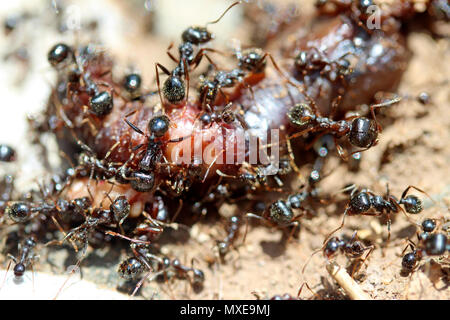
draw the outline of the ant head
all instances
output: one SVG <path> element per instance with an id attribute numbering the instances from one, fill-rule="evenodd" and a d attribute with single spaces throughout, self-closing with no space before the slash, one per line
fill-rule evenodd
<path id="1" fill-rule="evenodd" d="M 423 208 L 422 202 L 417 196 L 413 195 L 409 195 L 402 200 L 402 204 L 404 205 L 406 211 L 411 214 L 417 214 L 421 212 Z"/>
<path id="2" fill-rule="evenodd" d="M 287 115 L 291 122 L 292 123 L 298 126 L 302 127 L 311 124 L 315 116 L 312 110 L 307 104 L 304 104 L 300 103 L 302 104 L 297 104 L 290 109 L 287 114 Z"/>
<path id="3" fill-rule="evenodd" d="M 301 51 L 301 52 L 297 54 L 297 55 L 294 59 L 294 64 L 297 69 L 297 70 L 301 71 L 302 70 L 307 66 L 308 62 L 307 52 L 305 51 Z"/>
<path id="4" fill-rule="evenodd" d="M 144 269 L 144 267 L 140 260 L 134 257 L 132 257 L 123 261 L 119 266 L 118 272 L 120 277 L 121 277 L 127 280 L 131 280 L 136 279 L 139 275 Z"/>
<path id="5" fill-rule="evenodd" d="M 424 232 L 433 232 L 436 227 L 436 221 L 433 219 L 425 219 L 422 223 L 422 228 Z"/>
<path id="6" fill-rule="evenodd" d="M 371 202 L 371 196 L 366 192 L 363 191 L 358 193 L 352 197 L 349 204 L 349 208 L 351 212 L 356 214 L 358 213 L 362 213 L 368 211 L 371 207 L 372 203 Z"/>
<path id="7" fill-rule="evenodd" d="M 23 222 L 27 220 L 30 214 L 30 209 L 28 205 L 26 203 L 22 202 L 16 202 L 11 205 L 9 205 L 5 208 L 5 212 L 10 218 L 12 220 L 15 222 Z"/>
<path id="8" fill-rule="evenodd" d="M 166 80 L 163 85 L 162 91 L 164 96 L 167 100 L 168 101 L 173 104 L 178 104 L 185 99 L 185 84 L 183 80 L 179 77 L 175 76 L 169 76 Z"/>
<path id="9" fill-rule="evenodd" d="M 289 224 L 292 220 L 293 216 L 293 213 L 289 206 L 287 205 L 285 201 L 279 200 L 278 200 L 271 205 L 269 209 L 269 215 L 271 220 L 280 225 L 285 225 Z"/>
<path id="10" fill-rule="evenodd" d="M 447 237 L 445 234 L 439 233 L 438 233 L 430 235 L 426 240 L 425 243 L 425 252 L 429 255 L 433 255 L 438 256 L 444 254 L 447 248 Z"/>
<path id="11" fill-rule="evenodd" d="M 324 250 L 324 255 L 329 258 L 330 257 L 338 251 L 341 245 L 341 242 L 339 238 L 335 237 L 332 237 L 326 244 Z"/>
<path id="12" fill-rule="evenodd" d="M 353 120 L 350 127 L 349 140 L 351 144 L 357 147 L 364 148 L 368 148 L 374 145 L 377 141 L 378 133 L 377 125 L 375 121 L 364 117 L 358 117 Z"/>
<path id="13" fill-rule="evenodd" d="M 128 201 L 125 196 L 118 196 L 111 205 L 110 208 L 114 215 L 114 219 L 118 222 L 120 222 L 127 217 L 130 211 L 130 205 Z"/>
<path id="14" fill-rule="evenodd" d="M 243 51 L 239 56 L 239 61 L 238 65 L 241 69 L 252 72 L 258 73 L 263 71 L 265 67 L 266 63 L 261 59 L 264 59 L 264 52 L 259 48 L 251 48 Z"/>
<path id="15" fill-rule="evenodd" d="M 19 263 L 17 264 L 16 264 L 13 270 L 16 277 L 22 277 L 24 274 L 26 270 L 25 265 L 23 263 Z"/>
<path id="16" fill-rule="evenodd" d="M 417 258 L 415 252 L 412 252 L 405 254 L 402 259 L 402 267 L 405 269 L 410 271 L 410 270 L 414 269 L 415 266 L 417 262 Z"/>
<path id="17" fill-rule="evenodd" d="M 47 57 L 50 64 L 54 67 L 58 65 L 68 58 L 71 53 L 72 53 L 72 49 L 70 47 L 63 43 L 58 43 L 50 49 L 50 50 Z"/>
<path id="18" fill-rule="evenodd" d="M 112 111 L 113 105 L 113 99 L 110 93 L 106 91 L 103 91 L 99 93 L 90 98 L 90 106 L 93 113 L 98 116 L 104 116 L 108 114 Z"/>
<path id="19" fill-rule="evenodd" d="M 140 89 L 141 83 L 141 78 L 139 74 L 134 73 L 126 75 L 123 81 L 123 85 L 126 91 L 130 92 L 128 93 L 133 93 Z"/>
<path id="20" fill-rule="evenodd" d="M 170 121 L 168 117 L 165 115 L 162 115 L 154 117 L 149 121 L 148 128 L 151 134 L 158 138 L 164 136 L 168 130 L 170 125 Z"/>
<path id="21" fill-rule="evenodd" d="M 189 26 L 182 34 L 182 41 L 192 43 L 193 45 L 197 45 L 206 43 L 212 40 L 213 39 L 213 35 L 205 28 L 207 27 L 197 26 Z"/>

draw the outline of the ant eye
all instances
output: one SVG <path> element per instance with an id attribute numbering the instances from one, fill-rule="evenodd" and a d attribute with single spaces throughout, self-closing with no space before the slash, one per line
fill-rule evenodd
<path id="1" fill-rule="evenodd" d="M 375 121 L 369 119 L 364 117 L 360 117 L 353 120 L 351 124 L 351 128 L 349 134 L 349 140 L 352 145 L 363 148 L 368 148 L 375 144 L 378 134 L 377 127 Z"/>
<path id="2" fill-rule="evenodd" d="M 30 210 L 26 203 L 21 202 L 17 202 L 9 206 L 6 207 L 5 212 L 14 222 L 24 222 L 29 217 L 30 211 Z"/>
<path id="3" fill-rule="evenodd" d="M 126 76 L 124 80 L 123 85 L 126 91 L 127 91 L 130 93 L 136 92 L 140 87 L 141 85 L 141 79 L 140 75 L 136 74 L 130 74 Z"/>
<path id="4" fill-rule="evenodd" d="M 184 82 L 181 78 L 172 76 L 171 76 L 167 78 L 167 79 L 164 83 L 162 90 L 165 98 L 171 103 L 173 104 L 177 104 L 181 102 L 185 97 L 185 86 Z"/>
<path id="5" fill-rule="evenodd" d="M 71 51 L 70 47 L 63 43 L 59 43 L 52 47 L 48 54 L 48 59 L 49 63 L 53 66 L 55 66 L 59 64 L 65 60 L 69 55 Z"/>
<path id="6" fill-rule="evenodd" d="M 97 94 L 93 97 L 90 100 L 90 105 L 92 110 L 95 115 L 100 116 L 104 116 L 110 113 L 112 109 L 113 105 L 113 101 L 112 97 L 109 92 L 104 91 Z"/>
<path id="7" fill-rule="evenodd" d="M 301 127 L 310 124 L 312 119 L 314 118 L 314 115 L 311 109 L 308 105 L 304 104 L 297 104 L 289 110 L 287 114 L 288 117 L 291 123 Z"/>
<path id="8" fill-rule="evenodd" d="M 149 123 L 149 131 L 156 137 L 162 137 L 168 131 L 170 123 L 170 121 L 168 117 L 164 115 L 160 116 L 158 116 L 151 119 Z"/>

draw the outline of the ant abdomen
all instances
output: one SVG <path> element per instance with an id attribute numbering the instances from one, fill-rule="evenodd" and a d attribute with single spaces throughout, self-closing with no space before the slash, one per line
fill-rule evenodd
<path id="1" fill-rule="evenodd" d="M 291 209 L 287 204 L 286 202 L 282 200 L 278 200 L 271 205 L 269 209 L 269 216 L 271 220 L 272 220 L 281 226 L 290 224 L 292 220 L 294 215 Z"/>
<path id="2" fill-rule="evenodd" d="M 120 265 L 118 270 L 119 276 L 127 280 L 133 280 L 137 278 L 145 271 L 145 267 L 143 263 L 138 259 L 134 257 L 132 257 L 123 261 Z"/>
<path id="3" fill-rule="evenodd" d="M 31 211 L 31 210 L 28 204 L 24 202 L 16 202 L 11 205 L 9 205 L 5 208 L 5 212 L 10 218 L 12 220 L 19 223 L 21 222 L 25 222 L 30 217 Z"/>
<path id="4" fill-rule="evenodd" d="M 162 90 L 164 96 L 170 103 L 174 104 L 178 104 L 185 99 L 185 91 L 186 87 L 184 81 L 179 77 L 173 76 L 169 76 L 165 82 L 164 82 Z"/>
<path id="5" fill-rule="evenodd" d="M 409 195 L 404 198 L 399 202 L 404 205 L 406 211 L 411 214 L 416 214 L 420 213 L 423 209 L 422 201 L 416 196 L 414 195 Z"/>
<path id="6" fill-rule="evenodd" d="M 427 255 L 437 256 L 441 255 L 445 253 L 447 249 L 447 236 L 441 233 L 434 233 L 436 234 L 432 234 L 428 237 L 427 238 L 425 242 L 425 251 Z"/>
<path id="7" fill-rule="evenodd" d="M 374 145 L 377 139 L 378 133 L 377 125 L 375 121 L 364 117 L 358 117 L 353 120 L 351 124 L 349 135 L 349 140 L 352 145 L 363 148 L 368 148 Z"/>

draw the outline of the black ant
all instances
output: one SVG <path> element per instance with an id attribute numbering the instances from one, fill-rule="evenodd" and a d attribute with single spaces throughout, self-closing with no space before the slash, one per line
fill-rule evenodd
<path id="1" fill-rule="evenodd" d="M 450 244 L 448 240 L 448 236 L 442 233 L 430 233 L 424 238 L 420 238 L 418 246 L 412 242 L 409 245 L 412 251 L 404 255 L 402 259 L 402 272 L 407 273 L 411 273 L 418 268 L 420 261 L 426 256 L 440 256 L 446 253 L 450 252 Z"/>
<path id="2" fill-rule="evenodd" d="M 345 209 L 341 225 L 327 236 L 326 240 L 333 234 L 344 226 L 345 218 L 348 215 L 356 215 L 379 216 L 386 214 L 388 219 L 388 242 L 390 238 L 390 229 L 391 221 L 390 214 L 395 213 L 402 212 L 406 215 L 405 211 L 410 214 L 419 214 L 423 209 L 422 201 L 416 195 L 407 195 L 408 191 L 412 188 L 426 195 L 428 194 L 415 186 L 408 186 L 403 192 L 400 199 L 398 199 L 389 193 L 389 189 L 387 185 L 387 191 L 385 196 L 376 195 L 369 190 L 363 188 L 360 192 L 353 184 L 350 190 L 352 190 L 349 201 Z M 371 208 L 375 210 L 375 212 L 371 212 Z M 404 209 L 400 206 L 403 205 Z"/>
<path id="3" fill-rule="evenodd" d="M 101 85 L 110 88 L 110 91 L 114 91 L 111 85 L 105 82 L 96 83 L 90 79 L 90 74 L 85 72 L 83 65 L 88 58 L 92 49 L 87 47 L 82 49 L 82 53 L 79 55 L 75 54 L 74 50 L 64 43 L 59 43 L 50 49 L 48 56 L 48 62 L 54 67 L 65 66 L 65 62 L 70 63 L 67 61 L 70 57 L 72 61 L 77 66 L 69 74 L 69 85 L 73 85 L 79 81 L 82 80 L 84 84 L 84 90 L 90 95 L 89 105 L 93 114 L 99 117 L 103 117 L 111 113 L 113 106 L 113 97 L 111 92 L 99 90 L 98 86 Z M 108 70 L 99 75 L 101 77 L 111 72 Z"/>
<path id="4" fill-rule="evenodd" d="M 231 110 L 234 106 L 231 102 L 225 106 L 222 110 L 218 111 L 212 111 L 209 105 L 206 105 L 208 112 L 201 113 L 199 117 L 200 122 L 203 126 L 207 126 L 214 122 L 218 123 L 222 122 L 226 124 L 231 124 L 237 119 L 241 125 L 243 129 L 247 128 L 244 118 L 240 112 L 234 112 Z"/>
<path id="5" fill-rule="evenodd" d="M 36 259 L 37 257 L 33 252 L 33 250 L 36 245 L 35 241 L 31 236 L 25 240 L 23 244 L 19 244 L 19 258 L 9 255 L 10 258 L 14 261 L 15 265 L 13 270 L 14 274 L 17 278 L 21 278 L 24 274 L 28 265 L 30 265 L 32 260 Z M 9 270 L 9 264 L 8 267 Z"/>
<path id="6" fill-rule="evenodd" d="M 228 72 L 224 71 L 218 71 L 215 75 L 212 80 L 208 79 L 207 80 L 204 76 L 200 76 L 200 81 L 199 90 L 201 105 L 209 105 L 213 104 L 216 100 L 218 92 L 219 92 L 228 100 L 227 96 L 223 93 L 222 88 L 227 88 L 232 87 L 238 82 L 242 82 L 245 74 L 241 69 L 234 69 Z"/>
<path id="7" fill-rule="evenodd" d="M 332 258 L 336 256 L 338 252 L 342 252 L 346 256 L 351 259 L 360 259 L 367 250 L 368 252 L 365 257 L 362 261 L 361 266 L 365 262 L 374 249 L 374 245 L 365 246 L 361 241 L 357 240 L 357 232 L 355 231 L 350 239 L 341 238 L 335 237 L 330 238 L 324 245 L 322 248 L 314 252 L 307 261 L 301 271 L 304 272 L 311 258 L 317 253 L 321 251 L 328 261 Z M 355 263 L 351 276 L 355 273 L 357 265 Z"/>
<path id="8" fill-rule="evenodd" d="M 192 285 L 198 287 L 203 284 L 205 277 L 203 271 L 192 267 L 187 267 L 181 264 L 181 262 L 177 259 L 170 260 L 170 259 L 166 257 L 162 258 L 150 252 L 150 248 L 149 245 L 133 243 L 130 246 L 133 252 L 134 256 L 126 259 L 119 265 L 118 272 L 121 277 L 127 280 L 135 280 L 142 276 L 142 273 L 148 270 L 148 274 L 140 280 L 133 292 L 132 295 L 136 293 L 150 274 L 151 270 L 156 272 L 153 278 L 162 275 L 169 278 L 171 270 L 175 276 L 181 279 L 189 279 Z M 192 272 L 192 279 L 190 278 L 189 273 Z"/>
<path id="9" fill-rule="evenodd" d="M 217 247 L 218 247 L 218 251 L 220 256 L 223 257 L 227 254 L 231 246 L 233 246 L 233 242 L 235 241 L 238 236 L 239 229 L 241 225 L 241 220 L 239 216 L 233 216 L 229 219 L 228 232 L 228 233 L 224 240 L 218 241 L 216 241 Z"/>
<path id="10" fill-rule="evenodd" d="M 167 52 L 170 58 L 178 64 L 175 69 L 171 72 L 161 64 L 157 63 L 155 64 L 156 74 L 156 79 L 160 96 L 161 104 L 164 105 L 161 91 L 164 97 L 169 103 L 176 105 L 181 103 L 189 94 L 189 67 L 198 65 L 202 57 L 204 56 L 213 63 L 205 53 L 205 51 L 216 51 L 208 48 L 202 48 L 194 57 L 194 46 L 198 46 L 207 43 L 213 39 L 213 35 L 206 28 L 207 25 L 216 23 L 234 6 L 241 3 L 241 1 L 237 1 L 228 7 L 222 15 L 217 20 L 210 22 L 204 27 L 196 26 L 192 26 L 186 29 L 182 34 L 182 39 L 183 43 L 179 46 L 179 60 L 175 59 L 169 51 L 173 45 L 170 45 Z M 158 68 L 162 70 L 168 77 L 164 83 L 161 90 L 159 76 Z M 187 86 L 182 77 L 184 76 L 187 82 Z"/>
<path id="11" fill-rule="evenodd" d="M 378 135 L 381 131 L 381 127 L 376 120 L 374 109 L 384 107 L 400 102 L 400 97 L 383 103 L 372 105 L 370 108 L 373 119 L 369 119 L 361 116 L 351 117 L 344 120 L 335 121 L 327 117 L 322 117 L 307 104 L 297 104 L 288 111 L 287 115 L 293 125 L 305 129 L 290 136 L 289 139 L 301 136 L 309 132 L 313 132 L 322 131 L 326 133 L 332 133 L 335 140 L 336 147 L 340 156 L 345 159 L 347 158 L 341 146 L 336 143 L 336 139 L 347 136 L 350 143 L 354 146 L 365 149 L 353 153 L 364 151 L 377 144 L 378 140 Z M 333 108 L 336 108 L 335 100 Z"/>
<path id="12" fill-rule="evenodd" d="M 11 162 L 16 160 L 16 151 L 10 146 L 4 144 L 0 144 L 0 161 L 7 162 Z"/>
<path id="13" fill-rule="evenodd" d="M 153 172 L 154 168 L 161 163 L 163 156 L 161 146 L 165 143 L 178 143 L 190 137 L 188 136 L 170 140 L 163 141 L 163 138 L 169 130 L 170 122 L 169 118 L 165 115 L 156 116 L 151 119 L 148 124 L 148 129 L 149 135 L 146 134 L 127 119 L 128 116 L 132 115 L 135 111 L 125 117 L 124 121 L 136 132 L 147 137 L 148 142 L 145 150 L 141 151 L 143 156 L 139 163 L 139 167 L 141 171 L 135 171 L 126 179 L 130 181 L 132 188 L 140 192 L 145 192 L 153 190 L 156 185 L 155 176 Z M 135 147 L 134 150 L 138 150 L 144 146 L 144 144 Z"/>

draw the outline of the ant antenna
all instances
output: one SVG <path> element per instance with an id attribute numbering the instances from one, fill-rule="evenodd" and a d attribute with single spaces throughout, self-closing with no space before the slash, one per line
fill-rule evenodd
<path id="1" fill-rule="evenodd" d="M 205 27 L 211 24 L 215 24 L 219 22 L 228 11 L 235 6 L 243 2 L 242 1 L 242 0 L 241 1 L 237 1 L 232 4 L 223 12 L 219 18 L 213 21 L 206 23 Z"/>

